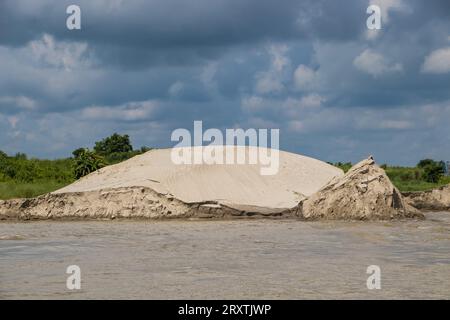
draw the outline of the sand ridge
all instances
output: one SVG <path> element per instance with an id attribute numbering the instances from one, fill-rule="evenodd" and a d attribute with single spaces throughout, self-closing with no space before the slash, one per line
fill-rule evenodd
<path id="1" fill-rule="evenodd" d="M 279 170 L 277 174 L 264 176 L 260 174 L 260 164 L 209 164 L 177 165 L 171 161 L 171 149 L 156 149 L 113 166 L 106 167 L 85 177 L 74 183 L 53 193 L 54 194 L 95 191 L 105 189 L 132 187 L 144 187 L 152 189 L 159 193 L 169 195 L 186 203 L 198 203 L 211 201 L 229 205 L 244 205 L 271 208 L 291 208 L 297 205 L 299 201 L 313 194 L 333 178 L 344 175 L 342 170 L 319 160 L 304 156 L 283 151 L 279 151 Z M 249 151 L 256 147 L 242 147 L 233 148 L 244 148 L 247 156 Z"/>

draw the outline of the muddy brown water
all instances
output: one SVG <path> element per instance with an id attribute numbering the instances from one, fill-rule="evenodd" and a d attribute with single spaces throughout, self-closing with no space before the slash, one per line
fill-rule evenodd
<path id="1" fill-rule="evenodd" d="M 450 298 L 450 213 L 429 213 L 426 220 L 391 221 L 387 222 L 305 222 L 293 220 L 176 221 L 122 221 L 58 222 L 0 223 L 0 299 L 210 299 L 360 299 L 364 298 L 377 299 Z M 77 264 L 81 269 L 81 290 L 70 291 L 66 287 L 66 267 Z M 381 289 L 369 290 L 366 285 L 368 265 L 378 265 L 381 269 Z"/>

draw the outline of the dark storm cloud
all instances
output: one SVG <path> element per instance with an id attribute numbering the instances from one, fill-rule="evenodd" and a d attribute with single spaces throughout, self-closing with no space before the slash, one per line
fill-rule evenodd
<path id="1" fill-rule="evenodd" d="M 181 0 L 149 1 L 136 0 L 132 1 L 44 1 L 4 0 L 1 5 L 1 20 L 6 31 L 2 43 L 20 44 L 32 39 L 42 32 L 50 33 L 62 38 L 80 39 L 123 46 L 175 47 L 184 46 L 220 45 L 271 37 L 289 37 L 295 34 L 295 24 L 300 6 L 298 1 L 288 0 L 277 2 L 266 0 L 251 1 L 229 0 L 211 1 L 203 0 L 185 1 Z M 83 22 L 83 32 L 78 34 L 65 30 L 65 8 L 71 4 L 77 4 L 82 8 Z"/>
<path id="2" fill-rule="evenodd" d="M 341 40 L 354 38 L 361 32 L 365 17 L 364 1 L 350 0 L 343 7 L 341 2 L 334 1 L 260 0 L 198 0 L 188 1 L 182 0 L 134 1 L 73 1 L 65 0 L 61 1 L 3 0 L 0 4 L 0 43 L 19 47 L 45 33 L 53 35 L 59 40 L 86 41 L 98 51 L 102 63 L 128 65 L 133 68 L 139 65 L 200 63 L 202 59 L 215 59 L 229 46 L 240 44 L 250 44 L 262 41 L 273 40 L 277 41 L 319 38 Z M 82 10 L 82 32 L 69 31 L 65 27 L 67 5 L 76 3 Z"/>

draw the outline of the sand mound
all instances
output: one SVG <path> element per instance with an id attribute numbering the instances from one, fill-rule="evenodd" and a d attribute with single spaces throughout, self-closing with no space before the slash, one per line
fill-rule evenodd
<path id="1" fill-rule="evenodd" d="M 443 187 L 431 190 L 420 192 L 407 192 L 403 193 L 405 199 L 409 204 L 418 209 L 424 210 L 437 211 L 450 211 L 450 185 L 448 185 Z"/>
<path id="2" fill-rule="evenodd" d="M 192 165 L 175 165 L 171 159 L 171 148 L 151 151 L 116 165 L 106 167 L 85 177 L 74 183 L 55 192 L 32 199 L 21 199 L 0 202 L 0 219 L 14 219 L 105 218 L 168 218 L 246 216 L 296 216 L 295 212 L 289 209 L 296 207 L 298 203 L 318 190 L 332 178 L 344 175 L 341 170 L 318 160 L 286 152 L 279 151 L 279 172 L 274 175 L 261 175 L 261 166 L 256 164 Z M 239 148 L 244 151 L 247 158 L 252 147 L 233 147 L 235 154 Z"/>
<path id="3" fill-rule="evenodd" d="M 344 176 L 334 178 L 325 186 L 319 191 L 304 201 L 299 206 L 299 211 L 305 219 L 344 219 L 375 220 L 408 217 L 422 217 L 421 213 L 406 203 L 403 199 L 401 194 L 393 185 L 383 170 L 376 165 L 371 156 L 352 167 Z"/>
<path id="4" fill-rule="evenodd" d="M 150 151 L 144 154 L 113 166 L 106 167 L 81 179 L 73 184 L 54 192 L 54 194 L 97 191 L 107 189 L 134 187 L 143 187 L 151 189 L 163 195 L 168 195 L 186 203 L 216 202 L 232 206 L 236 205 L 255 206 L 269 208 L 291 208 L 297 205 L 299 201 L 319 190 L 324 185 L 334 177 L 344 175 L 341 170 L 324 162 L 311 158 L 287 152 L 279 151 L 279 172 L 274 175 L 261 175 L 260 170 L 261 166 L 257 164 L 187 165 L 176 165 L 171 160 L 171 149 L 160 149 Z M 235 151 L 240 148 L 246 152 L 247 160 L 249 150 L 260 150 L 255 147 L 233 147 Z"/>
<path id="5" fill-rule="evenodd" d="M 171 160 L 171 149 L 152 151 L 119 164 L 101 169 L 58 191 L 32 199 L 19 199 L 0 202 L 0 219 L 54 219 L 65 218 L 104 219 L 125 218 L 182 218 L 270 216 L 287 216 L 308 219 L 387 219 L 409 217 L 422 217 L 421 213 L 406 202 L 400 193 L 392 184 L 382 169 L 376 166 L 372 157 L 353 166 L 345 176 L 341 170 L 318 160 L 286 152 L 279 152 L 279 172 L 274 175 L 261 175 L 260 165 L 241 164 L 215 165 L 202 164 L 194 165 L 175 165 Z M 239 147 L 248 153 L 251 148 Z"/>

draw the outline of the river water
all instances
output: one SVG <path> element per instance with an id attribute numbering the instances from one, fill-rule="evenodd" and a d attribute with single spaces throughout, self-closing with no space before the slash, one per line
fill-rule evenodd
<path id="1" fill-rule="evenodd" d="M 450 213 L 429 213 L 425 221 L 363 222 L 305 222 L 293 220 L 174 221 L 117 221 L 0 223 L 0 299 L 6 299 L 215 299 L 355 299 L 368 298 L 373 299 L 450 298 Z M 81 271 L 81 290 L 68 290 L 66 286 L 66 270 L 69 265 L 78 265 Z M 368 290 L 366 282 L 369 276 L 366 272 L 369 265 L 380 266 L 381 289 Z"/>

